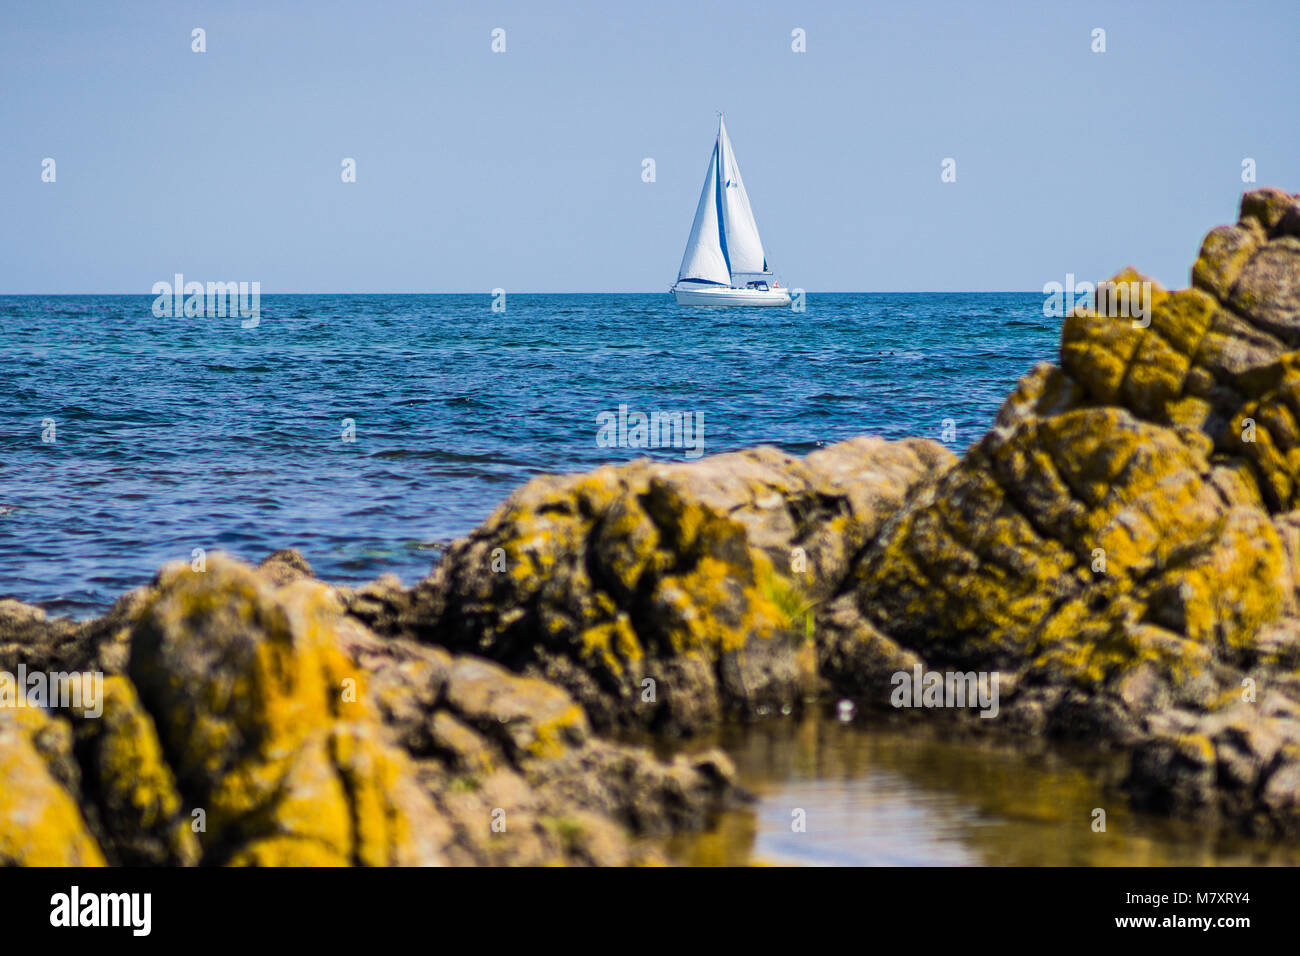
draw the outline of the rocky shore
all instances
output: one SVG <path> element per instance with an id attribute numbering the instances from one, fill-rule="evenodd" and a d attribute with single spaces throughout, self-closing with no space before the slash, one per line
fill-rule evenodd
<path id="1" fill-rule="evenodd" d="M 677 465 L 642 461 L 580 475 L 539 477 L 517 491 L 411 589 L 390 578 L 354 590 L 322 584 L 295 552 L 279 552 L 255 568 L 215 555 L 201 568 L 172 564 L 96 621 L 52 620 L 33 607 L 0 600 L 0 670 L 103 672 L 103 713 L 0 707 L 0 862 L 12 864 L 327 865 L 664 862 L 659 838 L 705 827 L 717 812 L 747 799 L 728 757 L 716 750 L 668 761 L 622 741 L 628 731 L 682 738 L 732 718 L 772 717 L 847 698 L 861 711 L 889 710 L 897 672 L 996 673 L 1001 700 L 994 720 L 967 708 L 916 711 L 913 719 L 946 720 L 972 732 L 1070 739 L 1123 753 L 1130 767 L 1123 788 L 1136 807 L 1263 835 L 1300 839 L 1300 197 L 1265 188 L 1243 196 L 1239 223 L 1209 232 L 1186 290 L 1153 289 L 1150 323 L 1078 309 L 1064 320 L 1059 363 L 1031 369 L 1008 397 L 992 429 L 959 459 L 934 441 L 855 438 L 799 459 L 767 447 Z M 1130 269 L 1116 279 L 1148 282 Z"/>

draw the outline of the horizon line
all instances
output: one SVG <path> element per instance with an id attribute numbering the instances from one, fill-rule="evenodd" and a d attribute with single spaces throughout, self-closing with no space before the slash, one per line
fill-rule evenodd
<path id="1" fill-rule="evenodd" d="M 454 296 L 479 295 L 491 297 L 495 294 L 492 290 L 476 291 L 446 292 L 410 291 L 399 292 L 351 291 L 315 291 L 259 292 L 262 296 Z M 1045 294 L 1040 290 L 926 290 L 922 289 L 882 290 L 804 290 L 805 294 L 827 295 L 900 294 L 994 295 L 1003 294 Z M 156 298 L 158 293 L 151 292 L 0 292 L 0 298 L 35 297 L 131 297 Z M 644 290 L 640 291 L 605 291 L 601 292 L 578 290 L 561 292 L 505 289 L 506 295 L 612 295 L 672 295 L 671 291 Z"/>

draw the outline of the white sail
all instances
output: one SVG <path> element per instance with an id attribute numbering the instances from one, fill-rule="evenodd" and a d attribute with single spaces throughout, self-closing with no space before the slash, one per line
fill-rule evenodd
<path id="1" fill-rule="evenodd" d="M 719 145 L 715 143 L 691 231 L 679 271 L 678 281 L 693 280 L 731 286 L 731 272 L 721 244 L 721 218 L 719 214 Z"/>
<path id="2" fill-rule="evenodd" d="M 720 120 L 718 140 L 721 159 L 719 204 L 725 242 L 724 250 L 732 277 L 742 274 L 768 273 L 765 255 L 750 204 L 724 123 Z"/>
<path id="3" fill-rule="evenodd" d="M 709 307 L 784 307 L 792 304 L 790 294 L 779 286 L 768 266 L 750 204 L 724 123 L 720 120 L 717 136 L 676 284 L 671 289 L 679 305 Z"/>

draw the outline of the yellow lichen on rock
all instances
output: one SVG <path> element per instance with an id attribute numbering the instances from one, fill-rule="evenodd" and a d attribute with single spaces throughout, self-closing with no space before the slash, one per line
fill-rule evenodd
<path id="1" fill-rule="evenodd" d="M 1300 383 L 1289 355 L 1278 359 L 1268 330 L 1260 330 L 1242 351 L 1232 323 L 1247 323 L 1224 305 L 1267 233 L 1243 214 L 1243 226 L 1206 240 L 1196 288 L 1169 293 L 1152 284 L 1150 323 L 1082 308 L 1066 318 L 1062 332 L 1061 371 L 1040 367 L 1025 377 L 1005 405 L 993 430 L 929 492 L 913 501 L 867 552 L 853 577 L 861 611 L 907 646 L 957 662 L 1015 664 L 1029 654 L 1038 670 L 1050 664 L 1062 677 L 1096 685 L 1143 661 L 1191 667 L 1206 663 L 1194 654 L 1148 655 L 1133 636 L 1152 624 L 1183 640 L 1231 655 L 1252 651 L 1258 631 L 1281 614 L 1290 599 L 1282 544 L 1263 506 L 1291 508 L 1300 464 Z M 1110 281 L 1124 284 L 1150 281 L 1128 269 Z"/>
<path id="2" fill-rule="evenodd" d="M 40 736 L 53 736 L 55 719 L 39 709 L 0 707 L 0 866 L 103 866 L 105 858 L 89 829 L 76 800 L 52 774 L 49 762 L 41 752 L 50 742 L 37 742 Z"/>
<path id="3" fill-rule="evenodd" d="M 621 725 L 696 730 L 730 707 L 753 710 L 790 708 L 817 687 L 806 638 L 814 604 L 830 596 L 847 572 L 853 558 L 917 485 L 952 465 L 953 457 L 938 444 L 919 440 L 896 443 L 864 438 L 820 450 L 802 461 L 768 447 L 684 464 L 633 463 L 576 476 L 538 478 L 519 490 L 472 535 L 454 545 L 431 579 L 417 588 L 417 599 L 434 608 L 435 628 L 421 637 L 560 680 L 601 727 Z M 672 678 L 675 693 L 657 695 L 646 688 Z"/>
<path id="4" fill-rule="evenodd" d="M 341 652 L 334 632 L 341 609 L 328 586 L 302 579 L 276 588 L 248 567 L 218 555 L 198 574 L 182 563 L 162 569 L 154 593 L 135 619 L 129 672 L 158 726 L 161 743 L 189 804 L 206 814 L 206 829 L 199 834 L 205 857 L 243 862 L 362 863 L 433 863 L 438 855 L 421 834 L 435 831 L 432 808 L 412 789 L 395 789 L 395 782 L 410 772 L 405 756 L 376 737 L 361 675 Z"/>
<path id="5" fill-rule="evenodd" d="M 97 717 L 87 716 L 84 709 L 77 714 L 78 737 L 84 754 L 81 761 L 87 787 L 92 788 L 102 822 L 123 850 L 131 853 L 130 863 L 194 865 L 202 854 L 171 769 L 167 763 L 151 716 L 145 711 L 131 682 L 122 676 L 108 676 L 103 682 L 102 714 Z"/>

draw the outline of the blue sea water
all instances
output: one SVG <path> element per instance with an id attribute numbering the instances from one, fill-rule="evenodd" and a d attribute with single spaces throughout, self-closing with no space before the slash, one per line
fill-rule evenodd
<path id="1" fill-rule="evenodd" d="M 222 549 L 253 561 L 280 547 L 297 547 L 325 580 L 355 584 L 392 571 L 410 583 L 430 572 L 440 543 L 471 530 L 513 489 L 538 473 L 579 471 L 648 453 L 598 445 L 597 414 L 627 405 L 630 411 L 702 414 L 706 455 L 769 442 L 797 455 L 858 434 L 942 437 L 945 418 L 956 424 L 948 445 L 959 452 L 983 434 L 1012 384 L 1036 363 L 1056 356 L 1060 320 L 1043 317 L 1042 296 L 1034 293 L 809 294 L 806 311 L 680 309 L 669 295 L 508 295 L 505 312 L 494 312 L 488 295 L 263 295 L 256 329 L 242 329 L 238 318 L 156 318 L 151 296 L 6 296 L 0 305 L 0 594 L 78 616 L 98 613 L 169 560 L 188 559 L 195 548 Z M 685 448 L 647 452 L 664 459 L 685 459 Z M 355 441 L 343 441 L 345 418 L 354 422 Z"/>

